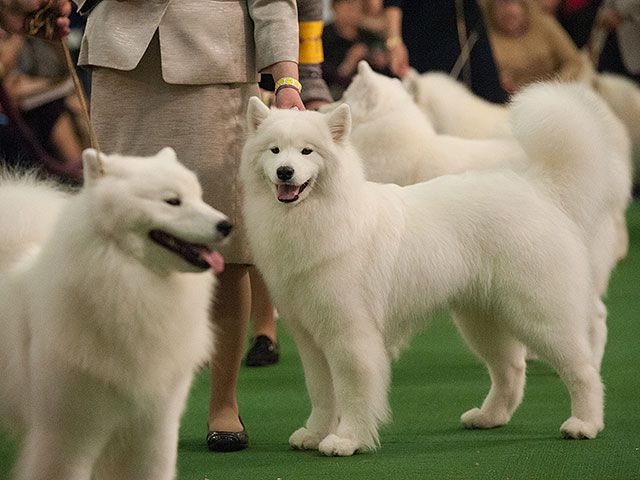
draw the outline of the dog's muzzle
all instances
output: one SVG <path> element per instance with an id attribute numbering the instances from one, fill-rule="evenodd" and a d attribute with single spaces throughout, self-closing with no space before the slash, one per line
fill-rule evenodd
<path id="1" fill-rule="evenodd" d="M 204 244 L 193 243 L 181 239 L 164 231 L 157 229 L 149 231 L 149 238 L 157 244 L 181 257 L 189 263 L 203 270 L 211 268 L 217 273 L 221 272 L 224 267 L 224 261 L 221 255 Z M 216 227 L 217 230 L 223 238 L 229 235 L 232 229 L 232 224 L 225 220 L 218 223 Z"/>

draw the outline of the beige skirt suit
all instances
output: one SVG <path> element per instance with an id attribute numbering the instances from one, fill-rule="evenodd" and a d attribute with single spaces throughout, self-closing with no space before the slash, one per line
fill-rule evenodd
<path id="1" fill-rule="evenodd" d="M 88 15 L 79 64 L 92 66 L 91 117 L 103 152 L 136 155 L 153 155 L 165 146 L 174 147 L 182 163 L 197 173 L 203 188 L 205 201 L 229 216 L 234 224 L 232 239 L 221 251 L 227 263 L 252 264 L 242 226 L 241 203 L 241 182 L 237 175 L 245 134 L 245 114 L 249 97 L 258 94 L 258 72 L 279 61 L 298 61 L 298 30 L 295 0 L 128 0 L 123 2 L 102 0 Z"/>

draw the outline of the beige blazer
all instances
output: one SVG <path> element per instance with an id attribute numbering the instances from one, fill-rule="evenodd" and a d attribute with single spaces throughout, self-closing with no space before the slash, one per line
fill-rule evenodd
<path id="1" fill-rule="evenodd" d="M 125 0 L 103 0 L 89 12 L 80 52 L 79 64 L 129 71 L 137 66 L 157 30 L 161 47 L 163 80 L 175 84 L 209 84 L 258 82 L 258 73 L 278 61 L 298 61 L 298 26 L 295 0 Z M 87 0 L 74 0 L 80 10 Z"/>

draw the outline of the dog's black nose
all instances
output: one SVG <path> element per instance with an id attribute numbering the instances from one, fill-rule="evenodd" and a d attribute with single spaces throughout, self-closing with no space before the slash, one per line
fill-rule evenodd
<path id="1" fill-rule="evenodd" d="M 220 232 L 225 238 L 230 233 L 232 229 L 232 223 L 226 220 L 223 220 L 218 223 L 216 227 L 217 231 Z"/>
<path id="2" fill-rule="evenodd" d="M 292 167 L 286 166 L 282 166 L 277 169 L 276 173 L 278 178 L 279 179 L 283 181 L 287 181 L 291 179 L 292 178 L 294 174 L 294 170 Z"/>

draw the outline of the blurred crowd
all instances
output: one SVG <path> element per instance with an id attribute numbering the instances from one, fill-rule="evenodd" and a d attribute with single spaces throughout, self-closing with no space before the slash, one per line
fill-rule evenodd
<path id="1" fill-rule="evenodd" d="M 333 99 L 338 99 L 350 83 L 361 60 L 366 60 L 375 71 L 391 76 L 404 77 L 410 68 L 422 72 L 434 70 L 445 71 L 468 85 L 478 95 L 498 104 L 507 101 L 510 95 L 532 81 L 549 78 L 574 81 L 584 74 L 586 68 L 620 74 L 640 83 L 640 0 L 480 0 L 473 2 L 453 1 L 446 7 L 435 2 L 372 0 L 330 0 L 324 2 L 325 23 L 322 35 L 324 58 L 322 73 Z M 89 144 L 85 125 L 59 45 L 0 30 L 0 75 L 4 101 L 0 109 L 0 156 L 10 163 L 30 164 L 53 159 L 63 164 L 79 162 L 81 150 Z M 72 33 L 68 41 L 72 52 L 78 51 L 83 25 L 83 19 L 73 11 L 71 18 Z M 88 71 L 79 69 L 87 95 L 89 91 Z M 21 124 L 19 129 L 11 128 L 11 118 Z M 488 47 L 482 45 L 484 36 L 488 38 Z M 474 18 L 475 8 L 482 14 Z"/>
<path id="2" fill-rule="evenodd" d="M 463 53 L 465 45 L 453 45 L 460 58 L 451 57 L 446 61 L 463 60 L 466 53 L 473 60 L 475 47 L 479 50 L 485 30 L 489 40 L 491 60 L 484 57 L 485 63 L 495 62 L 500 85 L 506 92 L 505 100 L 518 89 L 535 80 L 554 78 L 562 80 L 577 80 L 584 70 L 585 56 L 597 71 L 615 72 L 640 82 L 640 2 L 632 0 L 621 1 L 597 0 L 478 0 L 482 18 L 478 20 L 471 17 L 468 11 L 463 14 L 454 11 L 452 0 L 450 20 L 457 22 L 456 28 L 460 29 L 460 19 L 464 26 L 469 52 Z M 392 65 L 393 52 L 398 43 L 389 20 L 390 6 L 412 14 L 405 16 L 402 26 L 407 28 L 399 35 L 404 44 L 417 43 L 413 50 L 444 50 L 439 42 L 455 44 L 465 39 L 448 37 L 444 25 L 447 21 L 441 12 L 445 9 L 436 2 L 365 0 L 333 0 L 323 35 L 325 58 L 323 72 L 334 98 L 338 98 L 349 83 L 359 61 L 365 59 L 378 72 L 403 77 L 405 73 Z M 463 73 L 454 71 L 455 61 L 448 70 L 444 61 L 435 61 L 433 54 L 426 63 L 417 58 L 424 52 L 413 53 L 409 47 L 408 64 L 419 71 L 440 70 L 463 78 Z M 428 29 L 428 18 L 416 19 L 416 3 L 421 3 L 426 16 L 438 17 L 438 28 Z M 499 93 L 484 93 L 480 87 L 478 93 L 491 101 L 501 97 Z M 417 31 L 420 36 L 417 42 L 408 38 Z M 476 7 L 469 2 L 460 8 L 470 10 Z M 434 40 L 434 34 L 441 38 Z"/>

